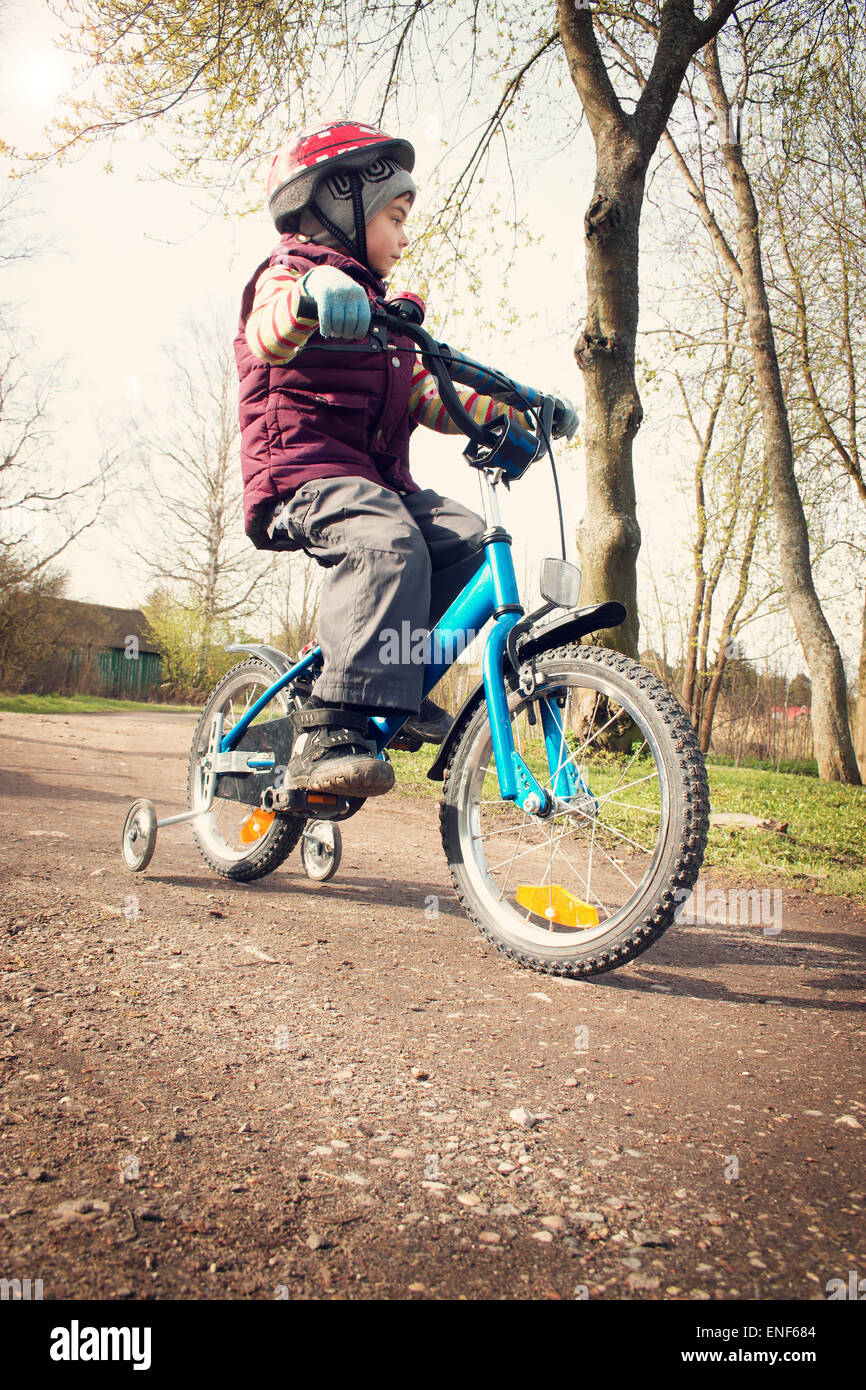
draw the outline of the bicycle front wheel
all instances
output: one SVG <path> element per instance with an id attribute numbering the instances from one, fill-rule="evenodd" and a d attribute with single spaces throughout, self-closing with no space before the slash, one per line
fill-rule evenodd
<path id="1" fill-rule="evenodd" d="M 537 687 L 530 696 L 515 692 L 508 700 L 515 747 L 541 785 L 555 800 L 554 813 L 542 819 L 501 798 L 493 757 L 487 705 L 483 699 L 457 739 L 446 773 L 441 815 L 443 842 L 457 896 L 484 935 L 509 957 L 536 970 L 579 978 L 608 971 L 639 955 L 667 929 L 697 878 L 705 849 L 710 814 L 706 770 L 696 737 L 679 702 L 653 674 L 614 650 L 575 644 L 536 657 Z M 568 766 L 569 794 L 563 794 L 563 767 Z"/>

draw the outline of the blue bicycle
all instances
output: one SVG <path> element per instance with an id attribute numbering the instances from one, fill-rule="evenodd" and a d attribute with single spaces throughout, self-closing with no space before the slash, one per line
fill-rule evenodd
<path id="1" fill-rule="evenodd" d="M 414 304 L 373 314 L 370 342 L 389 352 L 389 332 L 411 337 L 437 380 L 445 407 L 469 440 L 464 457 L 479 473 L 485 521 L 484 560 L 426 640 L 424 694 L 432 690 L 462 650 L 465 634 L 491 624 L 483 650 L 483 679 L 466 699 L 427 776 L 444 783 L 439 823 L 456 896 L 484 935 L 511 959 L 539 971 L 580 978 L 613 969 L 643 952 L 671 925 L 702 864 L 709 822 L 708 786 L 702 753 L 682 706 L 656 676 L 617 651 L 587 643 L 592 633 L 621 624 L 627 613 L 614 601 L 578 608 L 580 573 L 566 561 L 562 508 L 558 505 L 562 558 L 544 560 L 541 568 L 542 606 L 527 614 L 520 600 L 508 535 L 501 523 L 496 488 L 519 480 L 550 446 L 553 400 L 439 344 L 422 329 Z M 291 710 L 304 706 L 322 662 L 319 646 L 309 645 L 294 661 L 271 645 L 243 644 L 229 649 L 250 653 L 222 679 L 206 702 L 193 739 L 188 768 L 188 812 L 158 821 L 152 801 L 137 801 L 127 816 L 121 841 L 125 862 L 134 871 L 147 867 L 159 826 L 189 820 L 202 857 L 217 874 L 246 882 L 275 870 L 300 842 L 304 870 L 318 881 L 331 877 L 340 861 L 340 822 L 359 811 L 363 800 L 283 789 L 282 776 L 292 750 Z M 481 426 L 465 411 L 453 382 L 462 381 L 517 409 L 534 422 L 534 433 L 512 424 L 507 413 Z M 401 742 L 402 717 L 372 720 L 381 758 Z"/>

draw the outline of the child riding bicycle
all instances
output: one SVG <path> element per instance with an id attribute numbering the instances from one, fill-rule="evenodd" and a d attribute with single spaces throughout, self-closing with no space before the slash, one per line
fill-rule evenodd
<path id="1" fill-rule="evenodd" d="M 370 126 L 346 120 L 305 132 L 282 147 L 274 159 L 268 183 L 268 207 L 282 240 L 244 289 L 235 351 L 240 381 L 241 444 L 246 532 L 259 549 L 304 550 L 326 569 L 317 624 L 324 665 L 307 706 L 291 714 L 296 732 L 283 786 L 362 798 L 387 792 L 394 784 L 393 770 L 367 733 L 370 715 L 409 714 L 404 732 L 441 742 L 449 717 L 421 695 L 424 667 L 417 662 L 382 664 L 383 633 L 430 629 L 482 563 L 484 521 L 473 512 L 431 489 L 420 489 L 409 473 L 409 437 L 419 423 L 443 432 L 457 432 L 411 340 L 392 336 L 386 353 L 367 340 L 372 306 L 386 295 L 386 281 L 408 243 L 404 225 L 416 196 L 413 146 Z M 506 410 L 520 426 L 522 415 L 464 387 L 457 392 L 473 419 L 481 423 Z M 573 435 L 577 422 L 573 407 L 561 398 L 554 415 L 553 436 Z"/>

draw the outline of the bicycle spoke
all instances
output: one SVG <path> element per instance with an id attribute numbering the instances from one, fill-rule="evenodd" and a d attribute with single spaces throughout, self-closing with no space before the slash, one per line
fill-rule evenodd
<path id="1" fill-rule="evenodd" d="M 535 784 L 551 798 L 545 815 L 523 813 L 515 800 L 498 795 L 489 709 L 482 706 L 455 747 L 442 820 L 443 840 L 461 900 L 487 936 L 510 957 L 536 969 L 576 976 L 600 973 L 640 954 L 674 920 L 667 886 L 686 844 L 701 846 L 709 813 L 694 732 L 661 683 L 631 662 L 600 650 L 576 648 L 539 657 L 538 685 L 532 696 L 508 695 L 513 747 Z M 668 812 L 685 797 L 682 821 Z M 694 746 L 695 755 L 686 762 L 683 753 Z M 527 783 L 516 768 L 519 787 Z"/>
<path id="2" fill-rule="evenodd" d="M 661 816 L 661 809 L 655 809 L 651 807 L 641 806 L 630 803 L 616 801 L 616 802 L 605 801 L 604 804 L 620 807 L 637 811 L 641 813 L 656 816 Z"/>
<path id="3" fill-rule="evenodd" d="M 495 872 L 506 864 L 512 863 L 515 859 L 524 857 L 543 848 L 543 844 L 535 844 L 530 846 L 519 854 L 515 853 L 510 859 L 504 859 L 497 864 L 492 866 L 488 866 L 488 872 Z"/>
<path id="4" fill-rule="evenodd" d="M 633 755 L 628 764 L 621 774 L 611 791 L 611 793 L 615 791 L 619 788 L 623 776 L 625 776 L 632 764 L 647 744 L 645 738 L 640 747 Z"/>
<path id="5" fill-rule="evenodd" d="M 629 780 L 629 774 L 648 746 L 645 737 L 622 762 L 611 788 L 591 793 L 598 809 L 595 816 L 564 815 L 541 823 L 500 797 L 479 797 L 477 802 L 481 822 L 470 838 L 483 849 L 487 874 L 496 881 L 496 901 L 510 900 L 515 866 L 537 854 L 545 856 L 537 881 L 539 887 L 549 884 L 552 907 L 553 884 L 563 875 L 555 869 L 559 861 L 582 894 L 608 918 L 612 911 L 591 882 L 598 863 L 603 863 L 633 890 L 637 892 L 637 882 L 600 839 L 604 836 L 634 851 L 637 858 L 649 863 L 653 850 L 636 837 L 610 819 L 611 813 L 648 813 L 660 821 L 661 809 L 622 801 L 622 797 L 640 784 L 659 780 L 657 771 Z M 576 753 L 567 746 L 566 731 L 574 713 L 573 689 L 568 691 L 563 707 L 548 704 L 559 739 L 555 768 L 552 772 L 538 698 L 535 702 L 537 726 L 527 727 L 526 707 L 517 711 L 512 724 L 515 748 L 530 768 L 536 756 L 545 762 L 545 770 L 539 780 L 551 793 L 564 767 L 571 766 L 580 786 L 588 789 L 595 776 L 587 761 L 589 753 L 622 714 L 621 707 L 609 714 L 600 727 L 595 726 L 602 694 L 595 690 L 589 729 Z M 510 854 L 492 862 L 487 859 L 487 843 L 510 836 L 516 841 Z M 493 758 L 483 761 L 477 775 L 482 786 L 495 771 Z M 521 914 L 525 923 L 541 914 L 525 908 Z M 533 825 L 541 834 L 528 843 L 525 838 Z M 583 867 L 575 862 L 574 849 L 586 856 Z M 597 813 L 606 806 L 610 808 L 604 818 Z M 509 819 L 507 824 L 495 823 L 502 817 Z M 602 753 L 601 770 L 607 766 Z M 552 930 L 552 918 L 545 925 Z"/>
<path id="6" fill-rule="evenodd" d="M 500 890 L 498 900 L 501 900 L 507 888 L 514 862 L 513 856 L 502 888 Z M 516 849 L 519 849 L 526 823 L 524 823 L 520 828 L 518 839 L 518 844 Z"/>
<path id="7" fill-rule="evenodd" d="M 630 877 L 621 867 L 613 857 L 608 854 L 602 846 L 598 843 L 597 847 L 600 852 L 627 881 L 636 892 L 638 887 Z"/>
<path id="8" fill-rule="evenodd" d="M 624 833 L 608 823 L 604 822 L 600 822 L 601 828 L 609 833 L 613 834 L 626 841 L 646 855 L 653 853 L 650 849 L 639 844 Z M 600 824 L 597 820 L 595 823 Z"/>
<path id="9" fill-rule="evenodd" d="M 621 790 L 626 790 L 631 787 L 637 786 L 646 781 L 654 780 L 658 780 L 658 771 L 654 772 L 627 784 L 624 788 L 618 788 Z M 608 797 L 612 796 L 617 788 L 613 788 L 609 792 L 601 794 L 597 799 L 599 807 L 604 804 Z"/>
<path id="10" fill-rule="evenodd" d="M 472 833 L 471 839 L 483 841 L 498 835 L 509 834 L 514 834 L 517 827 L 511 823 L 510 825 L 478 834 Z M 524 813 L 525 820 L 520 824 L 522 829 L 529 824 L 536 824 L 527 813 Z M 512 803 L 501 802 L 504 807 Z M 515 811 L 519 808 L 515 807 Z M 543 828 L 539 825 L 539 829 Z"/>
<path id="11" fill-rule="evenodd" d="M 587 899 L 594 897 L 597 905 L 607 914 L 609 909 L 592 889 L 588 878 L 585 879 L 570 861 L 564 850 L 562 852 L 564 858 L 583 886 L 587 894 Z"/>

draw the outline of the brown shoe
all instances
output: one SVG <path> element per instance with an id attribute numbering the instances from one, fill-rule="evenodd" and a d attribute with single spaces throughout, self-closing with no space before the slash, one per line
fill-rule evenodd
<path id="1" fill-rule="evenodd" d="M 441 744 L 455 721 L 448 712 L 435 704 L 430 698 L 424 698 L 418 714 L 410 717 L 402 728 L 398 737 L 413 737 L 430 744 Z"/>
<path id="2" fill-rule="evenodd" d="M 286 790 L 296 789 L 363 798 L 385 794 L 392 789 L 395 779 L 391 763 L 378 756 L 375 742 L 367 736 L 369 725 L 367 716 L 345 710 L 325 707 L 315 707 L 292 711 L 291 717 L 296 733 L 283 785 Z"/>

